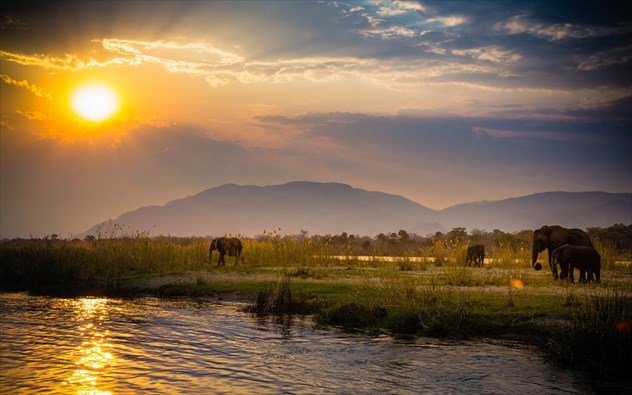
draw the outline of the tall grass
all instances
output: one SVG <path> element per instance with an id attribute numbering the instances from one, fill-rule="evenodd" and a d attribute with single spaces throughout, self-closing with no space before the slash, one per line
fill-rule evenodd
<path id="1" fill-rule="evenodd" d="M 86 241 L 44 240 L 22 241 L 18 243 L 4 243 L 0 249 L 0 286 L 5 289 L 62 288 L 68 291 L 95 288 L 107 290 L 118 288 L 125 276 L 147 273 L 159 273 L 193 271 L 206 267 L 208 259 L 207 243 L 203 241 L 195 241 L 188 244 L 177 244 L 162 238 L 154 239 L 140 236 L 135 238 L 97 239 Z"/>
<path id="2" fill-rule="evenodd" d="M 286 237 L 278 237 L 269 239 L 252 239 L 244 240 L 244 257 L 248 265 L 255 266 L 286 265 L 300 264 L 309 266 L 318 260 L 319 251 L 324 249 L 314 246 L 311 239 L 306 238 Z"/>
<path id="3" fill-rule="evenodd" d="M 603 374 L 629 374 L 629 364 L 632 359 L 632 298 L 615 292 L 610 292 L 602 295 L 587 295 L 582 306 L 578 309 L 575 317 L 566 328 L 555 333 L 549 348 L 549 354 L 560 362 L 576 366 L 582 366 L 596 373 Z"/>
<path id="4" fill-rule="evenodd" d="M 245 311 L 261 315 L 265 315 L 308 314 L 313 312 L 313 305 L 304 294 L 292 286 L 292 280 L 290 276 L 284 275 L 273 285 L 257 292 L 252 303 L 245 308 Z"/>
<path id="5" fill-rule="evenodd" d="M 628 251 L 623 252 L 617 251 L 613 243 L 596 241 L 593 244 L 601 256 L 601 264 L 602 270 L 610 270 L 627 274 L 632 274 L 632 252 Z"/>

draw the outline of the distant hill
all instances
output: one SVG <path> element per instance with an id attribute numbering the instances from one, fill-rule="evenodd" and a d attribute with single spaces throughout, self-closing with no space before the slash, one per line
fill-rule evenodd
<path id="1" fill-rule="evenodd" d="M 508 232 L 538 228 L 546 224 L 553 224 L 584 229 L 588 227 L 606 227 L 617 223 L 632 224 L 632 194 L 596 192 L 546 192 L 526 196 L 496 201 L 486 201 L 456 205 L 445 209 L 438 212 L 438 218 L 441 223 L 448 228 L 463 226 L 470 230 L 475 228 L 489 230 L 498 229 Z"/>
<path id="2" fill-rule="evenodd" d="M 618 194 L 599 192 L 549 192 L 503 200 L 461 204 L 438 211 L 425 207 L 402 196 L 353 188 L 348 185 L 336 183 L 292 182 L 283 185 L 259 186 L 228 184 L 206 190 L 196 195 L 168 202 L 163 206 L 147 206 L 124 214 L 111 221 L 133 231 L 138 230 L 149 231 L 151 235 L 194 236 L 222 235 L 227 233 L 254 236 L 281 227 L 281 234 L 297 234 L 304 230 L 312 234 L 338 234 L 343 233 L 373 236 L 380 233 L 396 232 L 401 229 L 424 236 L 439 231 L 444 232 L 455 227 L 464 227 L 469 230 L 476 229 L 512 231 L 537 228 L 545 224 L 558 224 L 569 227 L 609 226 L 618 223 L 632 224 L 632 194 Z M 98 228 L 106 225 L 107 221 L 91 228 L 82 235 L 96 234 Z"/>
<path id="3" fill-rule="evenodd" d="M 150 231 L 152 235 L 195 236 L 222 235 L 227 233 L 253 236 L 280 228 L 282 234 L 299 234 L 303 229 L 312 234 L 339 234 L 345 231 L 349 234 L 372 235 L 405 229 L 413 233 L 424 234 L 447 230 L 440 225 L 424 219 L 433 217 L 435 211 L 400 196 L 377 192 L 371 192 L 336 183 L 292 182 L 284 185 L 262 186 L 243 186 L 228 184 L 206 190 L 196 195 L 169 202 L 162 206 L 148 206 L 123 214 L 112 222 L 131 228 Z M 100 225 L 96 225 L 83 234 L 95 234 Z"/>

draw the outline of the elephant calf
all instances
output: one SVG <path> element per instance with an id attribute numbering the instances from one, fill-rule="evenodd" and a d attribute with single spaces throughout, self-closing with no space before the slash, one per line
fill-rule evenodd
<path id="1" fill-rule="evenodd" d="M 580 277 L 579 281 L 583 283 L 593 281 L 593 275 L 596 282 L 600 282 L 601 256 L 593 247 L 585 246 L 577 246 L 566 244 L 554 250 L 552 254 L 553 262 L 560 264 L 561 273 L 560 277 L 563 279 L 569 277 L 571 282 L 574 282 L 574 269 L 577 268 L 580 272 Z M 588 276 L 586 277 L 586 272 Z"/>
<path id="2" fill-rule="evenodd" d="M 209 258 L 212 263 L 212 253 L 215 249 L 219 251 L 219 256 L 218 265 L 225 265 L 225 261 L 224 259 L 225 255 L 231 256 L 235 257 L 235 263 L 238 263 L 241 258 L 243 264 L 243 259 L 242 254 L 243 246 L 240 240 L 236 238 L 231 238 L 221 237 L 213 240 L 209 248 Z"/>
<path id="3" fill-rule="evenodd" d="M 485 256 L 485 250 L 484 246 L 480 244 L 475 244 L 477 245 L 468 246 L 467 250 L 466 259 L 466 263 L 469 267 L 473 262 L 476 267 L 482 267 L 484 262 Z"/>

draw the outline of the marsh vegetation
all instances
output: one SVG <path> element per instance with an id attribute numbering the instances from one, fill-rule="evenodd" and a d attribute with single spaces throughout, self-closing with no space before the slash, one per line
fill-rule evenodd
<path id="1" fill-rule="evenodd" d="M 234 264 L 234 258 L 226 257 L 226 267 L 208 261 L 209 238 L 185 238 L 153 237 L 140 233 L 129 235 L 122 234 L 66 240 L 54 236 L 43 239 L 3 241 L 0 245 L 0 286 L 3 291 L 27 291 L 46 294 L 121 295 L 153 294 L 165 297 L 174 296 L 233 298 L 251 301 L 248 310 L 255 314 L 313 314 L 318 324 L 339 326 L 349 330 L 459 338 L 486 337 L 513 337 L 538 344 L 561 363 L 587 367 L 593 371 L 616 373 L 621 371 L 621 363 L 632 356 L 631 326 L 632 320 L 632 250 L 625 240 L 631 240 L 632 227 L 618 226 L 614 229 L 593 229 L 592 239 L 602 255 L 602 283 L 590 285 L 553 281 L 548 270 L 534 271 L 530 264 L 530 230 L 515 234 L 476 231 L 469 234 L 461 228 L 428 237 L 409 235 L 403 231 L 373 238 L 345 235 L 311 236 L 306 235 L 285 236 L 273 231 L 243 241 L 245 263 Z M 486 258 L 483 268 L 465 267 L 466 249 L 470 243 L 486 244 Z M 609 232 L 616 234 L 615 240 L 599 236 Z"/>

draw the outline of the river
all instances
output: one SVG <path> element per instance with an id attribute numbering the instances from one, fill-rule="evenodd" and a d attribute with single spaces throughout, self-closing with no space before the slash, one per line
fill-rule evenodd
<path id="1" fill-rule="evenodd" d="M 57 298 L 11 293 L 0 295 L 0 394 L 29 394 L 33 393 L 90 395 L 103 394 L 424 394 L 525 394 L 529 393 L 566 394 L 623 393 L 630 390 L 624 384 L 597 382 L 580 373 L 555 367 L 548 363 L 533 349 L 515 342 L 483 341 L 454 342 L 424 338 L 400 339 L 385 335 L 376 337 L 315 328 L 307 318 L 259 318 L 241 311 L 242 304 L 204 300 L 169 300 L 146 297 L 130 299 L 108 298 Z"/>

